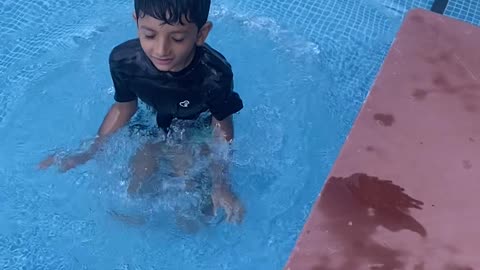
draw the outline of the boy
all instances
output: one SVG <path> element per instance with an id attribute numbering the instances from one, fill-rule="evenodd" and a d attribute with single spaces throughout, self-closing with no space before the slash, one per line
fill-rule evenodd
<path id="1" fill-rule="evenodd" d="M 233 75 L 230 65 L 223 56 L 205 43 L 213 24 L 207 20 L 210 7 L 210 0 L 135 0 L 134 18 L 138 29 L 138 39 L 128 41 L 114 48 L 109 57 L 111 75 L 115 90 L 115 102 L 105 117 L 94 142 L 87 151 L 64 158 L 59 164 L 60 170 L 66 171 L 90 160 L 110 135 L 126 125 L 137 111 L 139 99 L 155 110 L 158 132 L 164 132 L 168 136 L 175 132 L 171 122 L 201 122 L 203 116 L 207 113 L 214 140 L 218 144 L 231 143 L 233 139 L 233 114 L 243 109 L 242 99 L 233 90 Z M 173 150 L 164 141 L 158 142 L 148 142 L 133 158 L 131 165 L 133 175 L 128 188 L 129 194 L 135 194 L 141 191 L 143 185 L 155 173 L 158 166 L 158 158 L 176 152 L 171 165 L 179 176 L 189 165 L 188 158 L 193 159 L 186 148 L 179 150 Z M 214 158 L 209 166 L 212 180 L 212 190 L 211 194 L 214 210 L 224 208 L 228 222 L 241 222 L 243 214 L 243 207 L 228 185 L 226 179 L 228 163 L 225 159 Z M 50 156 L 39 165 L 45 169 L 54 163 L 54 157 Z M 207 147 L 203 155 L 211 155 L 211 151 Z"/>

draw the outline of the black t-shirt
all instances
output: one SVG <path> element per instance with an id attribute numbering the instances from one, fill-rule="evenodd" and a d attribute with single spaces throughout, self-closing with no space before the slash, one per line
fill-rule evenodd
<path id="1" fill-rule="evenodd" d="M 141 47 L 139 39 L 134 39 L 119 45 L 112 50 L 109 60 L 111 74 L 116 92 L 114 97 L 117 102 L 129 102 L 138 98 L 157 111 L 157 123 L 159 127 L 164 129 L 168 128 L 174 118 L 180 119 L 193 120 L 197 119 L 202 112 L 209 112 L 220 121 L 244 108 L 242 101 L 237 92 L 233 92 L 233 75 L 230 64 L 226 61 L 225 57 L 208 45 L 197 47 L 194 58 L 186 68 L 178 72 L 160 72 L 147 57 Z"/>

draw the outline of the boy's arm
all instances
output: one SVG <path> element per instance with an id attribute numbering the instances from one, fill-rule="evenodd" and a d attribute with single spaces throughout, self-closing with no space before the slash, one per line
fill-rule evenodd
<path id="1" fill-rule="evenodd" d="M 232 115 L 219 122 L 216 118 L 212 116 L 212 125 L 214 128 L 214 132 L 215 138 L 222 140 L 220 139 L 222 139 L 229 143 L 231 143 L 234 137 L 234 132 L 233 117 Z"/>
<path id="2" fill-rule="evenodd" d="M 214 135 L 214 139 L 215 143 L 223 144 L 228 143 L 230 144 L 233 140 L 234 135 L 233 124 L 233 118 L 234 117 L 230 116 L 225 119 L 219 122 L 215 117 L 212 117 L 212 124 Z M 216 156 L 211 164 L 211 168 L 213 175 L 213 185 L 214 189 L 219 188 L 225 187 L 229 183 L 226 183 L 226 176 L 228 172 L 228 164 L 229 160 L 224 157 L 220 157 Z M 230 149 L 227 150 L 230 151 Z M 230 153 L 227 154 L 230 155 Z"/>
<path id="3" fill-rule="evenodd" d="M 97 136 L 94 142 L 91 146 L 87 151 L 91 158 L 98 150 L 102 145 L 106 138 L 114 133 L 127 124 L 136 112 L 138 107 L 138 102 L 135 98 L 135 100 L 128 102 L 117 102 L 113 104 L 108 112 L 105 117 L 97 133 Z"/>
<path id="4" fill-rule="evenodd" d="M 228 182 L 228 170 L 231 153 L 229 148 L 228 151 L 228 156 L 215 156 L 210 164 L 210 168 L 212 173 L 212 198 L 215 210 L 219 208 L 224 208 L 227 215 L 227 221 L 238 223 L 242 221 L 244 213 L 243 207 L 237 197 L 231 190 L 230 184 Z M 212 124 L 214 131 L 214 138 L 216 143 L 223 144 L 227 143 L 231 144 L 234 137 L 233 116 L 230 116 L 220 122 L 212 116 Z"/>
<path id="5" fill-rule="evenodd" d="M 99 129 L 95 140 L 89 148 L 84 152 L 63 158 L 60 163 L 60 171 L 67 171 L 90 160 L 102 146 L 108 136 L 116 132 L 117 130 L 126 125 L 137 110 L 138 104 L 137 99 L 129 102 L 117 102 L 111 106 L 102 123 Z M 53 155 L 48 157 L 38 165 L 41 169 L 45 169 L 54 164 L 55 158 Z"/>

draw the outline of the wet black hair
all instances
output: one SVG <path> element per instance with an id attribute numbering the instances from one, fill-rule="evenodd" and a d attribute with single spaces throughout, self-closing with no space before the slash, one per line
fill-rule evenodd
<path id="1" fill-rule="evenodd" d="M 186 22 L 196 24 L 199 29 L 207 22 L 210 8 L 211 0 L 135 0 L 135 12 L 137 19 L 147 15 L 171 25 L 179 23 L 181 24 L 185 24 L 184 18 L 186 18 Z"/>

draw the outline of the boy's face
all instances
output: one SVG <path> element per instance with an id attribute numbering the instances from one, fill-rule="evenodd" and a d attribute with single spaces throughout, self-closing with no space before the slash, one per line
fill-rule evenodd
<path id="1" fill-rule="evenodd" d="M 137 19 L 138 33 L 141 45 L 145 53 L 159 71 L 169 71 L 176 72 L 181 70 L 190 64 L 194 56 L 196 46 L 201 46 L 205 41 L 212 26 L 209 21 L 200 29 L 193 23 L 187 23 L 184 18 L 184 25 L 178 23 L 174 25 L 166 24 L 159 20 L 147 15 Z"/>

